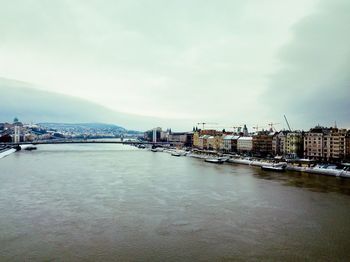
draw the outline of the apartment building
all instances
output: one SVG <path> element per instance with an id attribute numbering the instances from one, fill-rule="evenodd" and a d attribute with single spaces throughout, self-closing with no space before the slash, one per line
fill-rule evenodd
<path id="1" fill-rule="evenodd" d="M 346 139 L 347 131 L 346 129 L 330 128 L 324 133 L 323 142 L 323 158 L 326 160 L 337 160 L 345 158 L 346 150 Z"/>
<path id="2" fill-rule="evenodd" d="M 221 147 L 224 152 L 237 152 L 237 143 L 239 136 L 233 135 L 227 135 L 223 137 L 222 146 L 223 147 Z"/>
<path id="3" fill-rule="evenodd" d="M 281 131 L 277 133 L 276 132 L 272 139 L 272 151 L 273 155 L 284 155 L 286 151 L 287 137 L 287 133 L 288 135 L 289 131 Z"/>
<path id="4" fill-rule="evenodd" d="M 252 152 L 256 155 L 262 156 L 273 155 L 272 146 L 273 137 L 274 133 L 265 132 L 261 132 L 256 135 L 253 136 L 252 141 Z"/>
<path id="5" fill-rule="evenodd" d="M 303 145 L 304 147 L 303 133 L 301 132 L 291 132 L 287 133 L 285 141 L 285 147 L 284 154 L 288 156 L 293 158 L 298 157 L 302 157 L 303 155 Z"/>
<path id="6" fill-rule="evenodd" d="M 253 138 L 251 137 L 239 137 L 237 141 L 237 151 L 241 153 L 247 152 L 251 152 L 253 147 Z"/>
<path id="7" fill-rule="evenodd" d="M 324 144 L 324 136 L 327 131 L 326 128 L 319 126 L 314 127 L 316 128 L 311 128 L 310 131 L 306 132 L 304 136 L 304 157 L 319 160 L 323 160 Z"/>

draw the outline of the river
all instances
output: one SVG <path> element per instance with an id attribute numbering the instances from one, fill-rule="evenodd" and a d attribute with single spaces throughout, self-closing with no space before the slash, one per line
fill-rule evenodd
<path id="1" fill-rule="evenodd" d="M 203 160 L 186 157 L 174 157 L 166 153 L 156 153 L 122 145 L 45 145 L 39 146 L 37 151 L 23 151 L 12 154 L 0 160 L 0 261 L 282 261 L 316 261 L 350 261 L 350 180 L 289 172 L 283 174 L 263 171 L 257 168 L 231 164 L 217 165 L 203 162 Z"/>

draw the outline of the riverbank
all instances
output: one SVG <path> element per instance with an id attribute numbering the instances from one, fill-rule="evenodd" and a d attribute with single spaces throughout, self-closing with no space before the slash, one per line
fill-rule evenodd
<path id="1" fill-rule="evenodd" d="M 221 154 L 217 152 L 213 151 L 207 151 L 191 150 L 189 151 L 173 149 L 162 149 L 158 148 L 151 151 L 156 152 L 177 153 L 181 152 L 181 154 L 176 154 L 176 156 L 184 156 L 206 160 L 207 159 L 218 157 L 224 157 L 228 159 L 224 162 L 235 164 L 247 165 L 249 166 L 256 167 L 271 166 L 275 164 L 285 164 L 285 170 L 290 171 L 301 172 L 319 175 L 333 176 L 335 177 L 350 178 L 350 166 L 346 166 L 342 169 L 337 168 L 328 164 L 314 164 L 314 166 L 307 165 L 309 166 L 296 165 L 285 161 L 281 161 L 268 159 L 260 159 L 249 157 L 244 157 L 237 155 Z"/>
<path id="2" fill-rule="evenodd" d="M 1 159 L 17 151 L 15 150 L 17 149 L 11 148 L 5 148 L 1 150 L 0 151 L 0 159 Z"/>
<path id="3" fill-rule="evenodd" d="M 333 168 L 329 168 L 329 166 L 327 165 L 316 165 L 312 167 L 307 167 L 295 166 L 286 162 L 278 162 L 286 164 L 286 168 L 285 169 L 289 171 L 302 172 L 321 175 L 333 176 L 337 177 L 350 178 L 350 172 L 349 168 L 339 169 Z M 252 160 L 248 159 L 243 159 L 239 158 L 237 159 L 233 158 L 228 160 L 228 162 L 237 164 L 241 164 L 259 167 L 265 166 L 269 166 L 273 164 L 271 161 Z"/>

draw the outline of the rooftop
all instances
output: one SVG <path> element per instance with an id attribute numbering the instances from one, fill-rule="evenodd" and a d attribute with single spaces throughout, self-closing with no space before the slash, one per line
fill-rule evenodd
<path id="1" fill-rule="evenodd" d="M 249 141 L 253 139 L 252 137 L 239 137 L 238 140 L 242 141 L 247 140 L 245 141 Z"/>

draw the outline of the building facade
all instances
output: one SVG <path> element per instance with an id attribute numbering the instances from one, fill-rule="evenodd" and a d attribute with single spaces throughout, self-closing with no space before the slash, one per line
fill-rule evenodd
<path id="1" fill-rule="evenodd" d="M 307 158 L 318 160 L 322 160 L 323 158 L 324 144 L 323 137 L 324 139 L 324 134 L 326 131 L 326 129 L 322 127 L 318 126 L 314 127 L 316 128 L 311 128 L 310 131 L 306 132 L 304 136 L 304 157 Z"/>
<path id="2" fill-rule="evenodd" d="M 274 134 L 272 141 L 272 151 L 273 155 L 278 155 L 280 156 L 285 155 L 286 150 L 287 138 L 287 133 L 288 135 L 289 131 L 281 131 L 279 132 Z"/>
<path id="3" fill-rule="evenodd" d="M 346 158 L 347 152 L 347 137 L 348 133 L 346 129 L 339 129 L 335 127 L 333 128 L 328 128 L 317 126 L 314 128 L 310 129 L 310 131 L 305 133 L 304 138 L 304 157 L 317 160 L 328 161 L 339 161 Z"/>
<path id="4" fill-rule="evenodd" d="M 223 138 L 222 142 L 222 146 L 221 147 L 222 151 L 227 152 L 237 152 L 237 141 L 239 137 L 240 136 L 230 135 L 225 135 Z"/>
<path id="5" fill-rule="evenodd" d="M 348 130 L 346 135 L 345 142 L 346 140 L 345 145 L 345 159 L 348 161 L 350 161 L 350 130 Z"/>
<path id="6" fill-rule="evenodd" d="M 324 159 L 328 161 L 333 160 L 337 160 L 344 159 L 346 154 L 346 139 L 347 131 L 346 129 L 330 128 L 324 133 L 323 142 L 324 143 L 323 148 L 323 155 Z"/>
<path id="7" fill-rule="evenodd" d="M 173 143 L 179 143 L 185 146 L 192 146 L 193 142 L 193 138 L 194 134 L 191 132 L 173 132 L 169 134 L 168 137 L 167 141 Z"/>
<path id="8" fill-rule="evenodd" d="M 199 148 L 199 141 L 200 135 L 199 131 L 195 131 L 193 134 L 193 138 L 192 147 L 195 148 Z"/>
<path id="9" fill-rule="evenodd" d="M 215 136 L 209 136 L 207 141 L 208 141 L 207 145 L 207 149 L 211 150 L 220 151 L 222 143 L 222 137 L 221 135 L 217 135 Z"/>
<path id="10" fill-rule="evenodd" d="M 252 152 L 256 155 L 263 156 L 272 155 L 273 153 L 272 149 L 273 133 L 264 132 L 260 132 L 260 133 L 252 137 Z"/>
<path id="11" fill-rule="evenodd" d="M 204 150 L 208 149 L 208 138 L 211 136 L 209 135 L 203 135 L 199 137 L 199 141 L 198 148 L 200 149 L 204 149 Z"/>
<path id="12" fill-rule="evenodd" d="M 251 137 L 239 137 L 237 143 L 237 151 L 241 153 L 247 153 L 252 151 L 253 145 L 253 138 Z"/>
<path id="13" fill-rule="evenodd" d="M 303 145 L 304 147 L 303 133 L 301 132 L 290 132 L 286 135 L 285 148 L 285 152 L 284 150 L 285 155 L 286 155 L 291 158 L 302 157 L 303 155 Z"/>
<path id="14" fill-rule="evenodd" d="M 14 140 L 13 138 L 14 143 L 19 143 L 20 141 L 20 126 L 16 125 L 15 127 L 14 125 Z"/>

